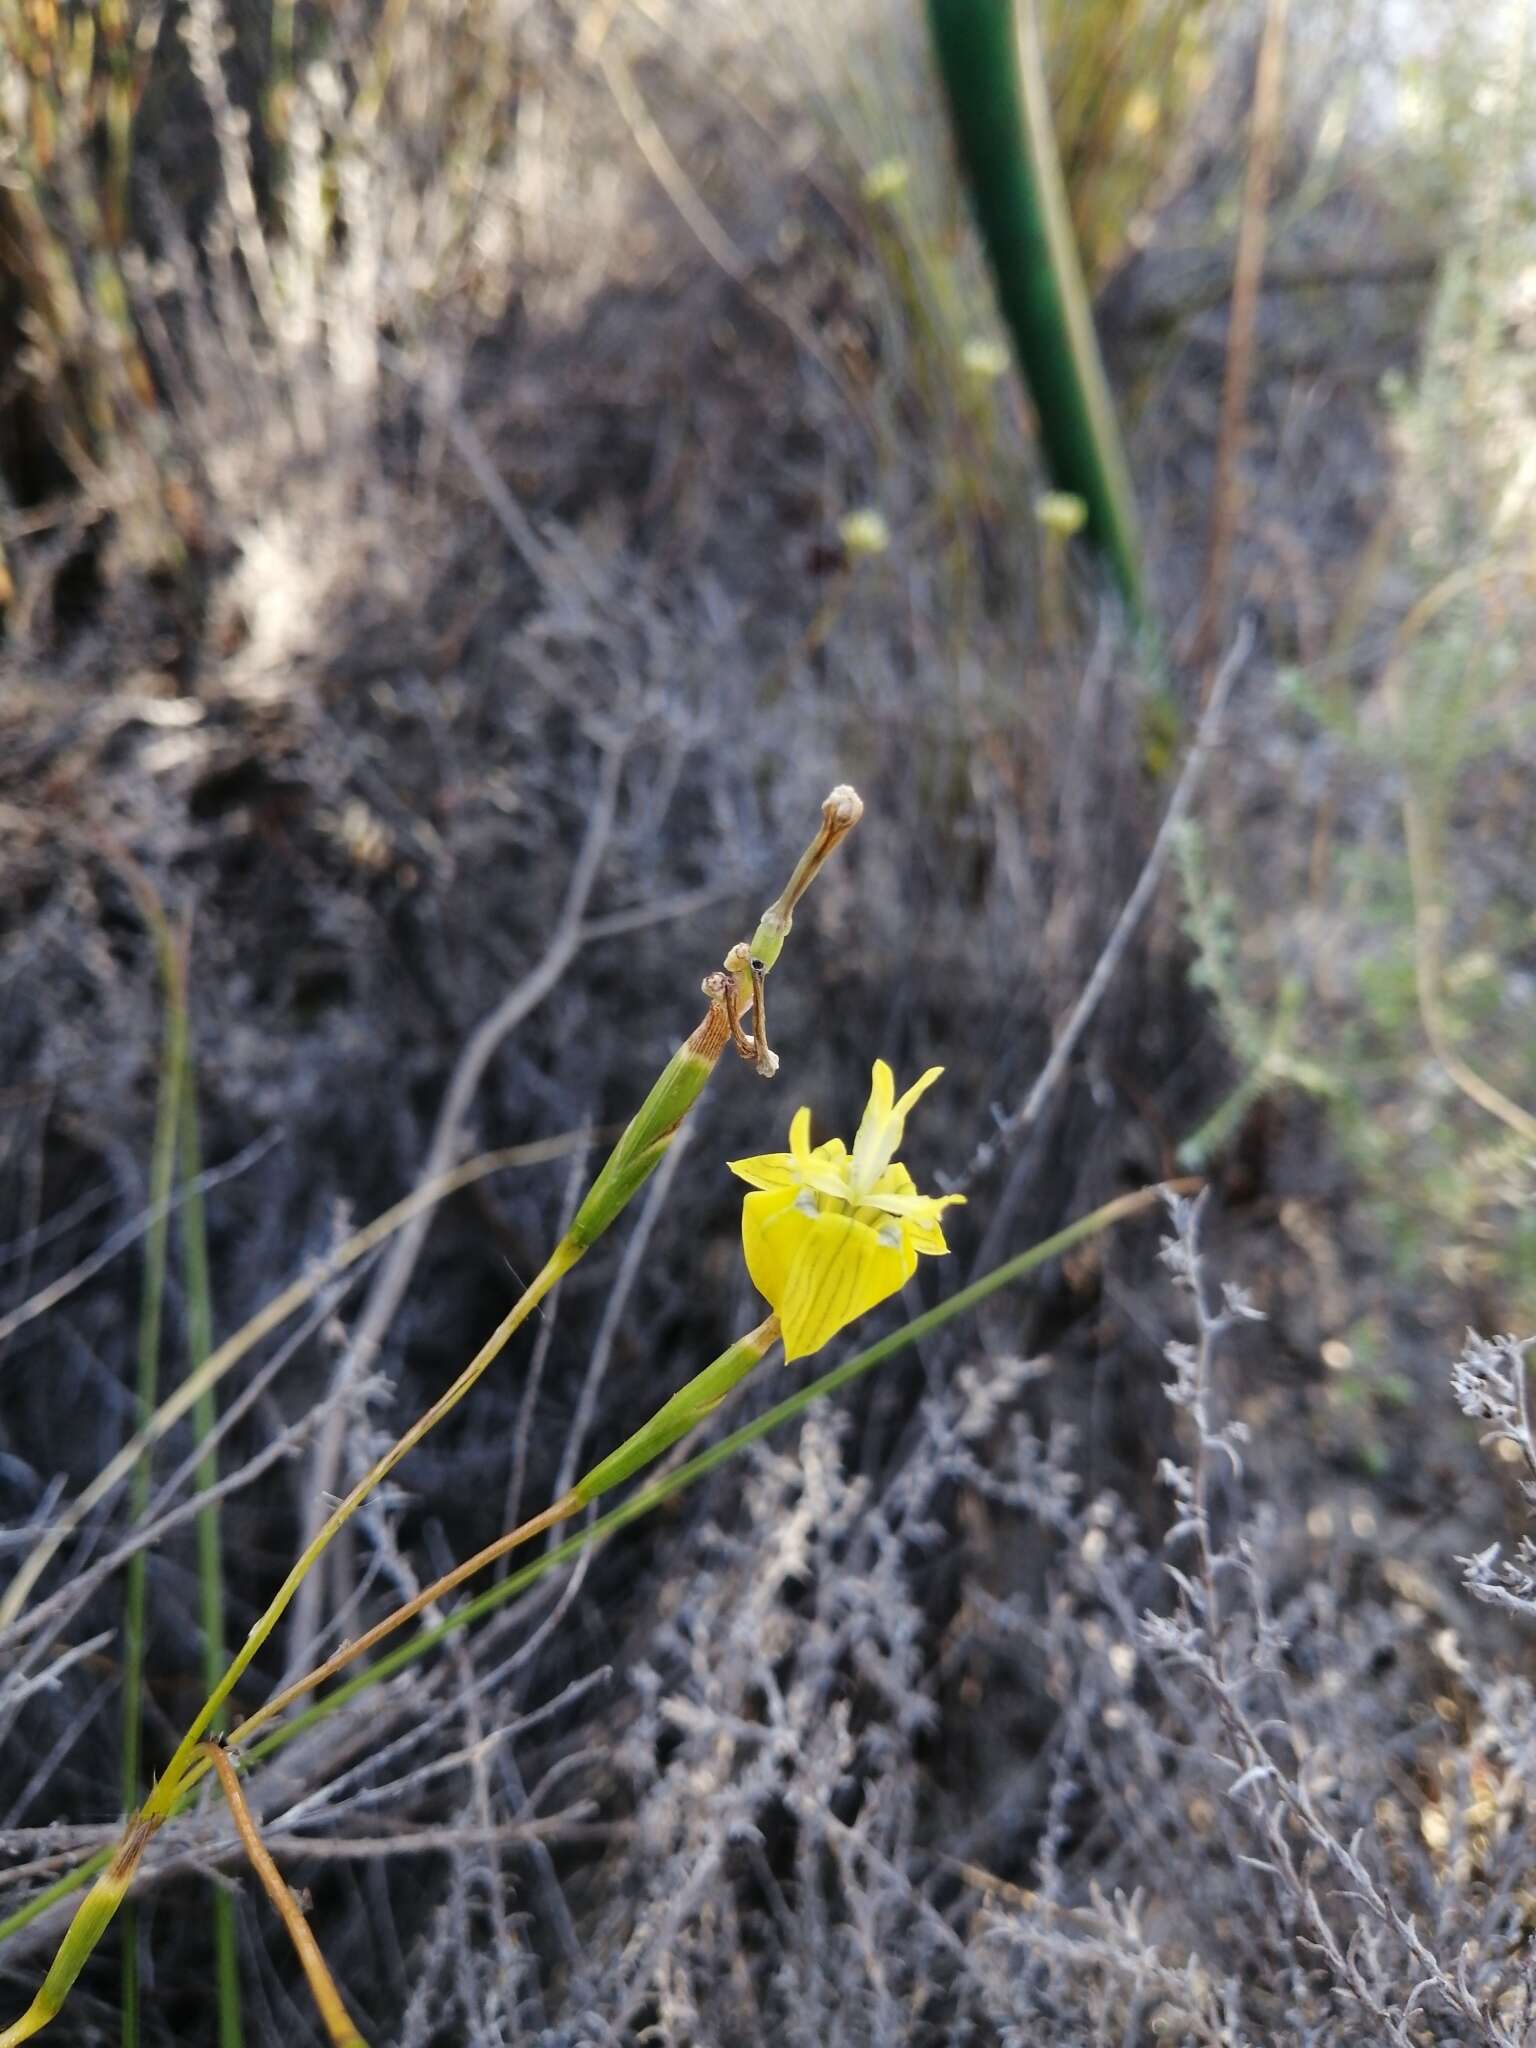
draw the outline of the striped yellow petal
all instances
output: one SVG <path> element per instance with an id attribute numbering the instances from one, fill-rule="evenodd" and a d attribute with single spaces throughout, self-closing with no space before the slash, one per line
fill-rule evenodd
<path id="1" fill-rule="evenodd" d="M 894 1227 L 899 1229 L 902 1239 L 917 1252 L 930 1255 L 945 1255 L 949 1249 L 936 1210 L 920 1210 L 893 1218 Z M 871 1221 L 883 1212 L 874 1209 L 865 1218 Z"/>
<path id="2" fill-rule="evenodd" d="M 730 1171 L 753 1187 L 759 1189 L 774 1189 L 797 1185 L 796 1166 L 791 1154 L 781 1153 L 755 1156 L 726 1162 Z"/>
<path id="3" fill-rule="evenodd" d="M 916 1266 L 916 1253 L 903 1242 L 887 1243 L 878 1232 L 850 1216 L 826 1212 L 804 1220 L 804 1228 L 795 1232 L 795 1250 L 786 1275 L 782 1298 L 774 1302 L 781 1316 L 786 1362 L 818 1351 L 836 1332 L 899 1290 Z"/>
<path id="4" fill-rule="evenodd" d="M 835 1199 L 845 1199 L 848 1193 L 846 1171 L 827 1157 L 827 1147 L 812 1149 L 810 1143 L 811 1112 L 808 1107 L 800 1107 L 792 1120 L 789 1136 L 796 1180 L 799 1184 Z"/>
<path id="5" fill-rule="evenodd" d="M 945 1207 L 964 1204 L 965 1197 L 958 1195 L 940 1197 L 875 1193 L 866 1197 L 860 1209 L 896 1219 L 908 1240 L 920 1251 L 942 1253 L 948 1250 L 939 1221 Z"/>
<path id="6" fill-rule="evenodd" d="M 772 1307 L 778 1308 L 783 1300 L 794 1255 L 805 1231 L 811 1227 L 813 1219 L 797 1206 L 800 1192 L 797 1187 L 777 1188 L 748 1195 L 743 1202 L 743 1249 L 751 1280 Z"/>
<path id="7" fill-rule="evenodd" d="M 935 1256 L 948 1254 L 949 1248 L 941 1226 L 936 1220 L 920 1218 L 903 1219 L 901 1226 L 903 1241 L 918 1253 Z"/>

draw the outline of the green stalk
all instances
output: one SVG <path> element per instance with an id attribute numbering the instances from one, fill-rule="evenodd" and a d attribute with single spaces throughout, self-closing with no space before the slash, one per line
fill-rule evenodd
<path id="1" fill-rule="evenodd" d="M 85 1963 L 106 1932 L 119 1906 L 123 1904 L 143 1844 L 130 1854 L 126 1844 L 117 1846 L 108 1854 L 107 1865 L 80 1906 L 28 2011 L 0 2036 L 0 2048 L 10 2048 L 33 2037 L 56 2016 Z M 93 1859 L 90 1867 L 99 1869 L 101 1859 Z M 59 1887 L 50 1888 L 58 1895 Z"/>
<path id="2" fill-rule="evenodd" d="M 1141 545 L 1132 485 L 1097 342 L 1070 218 L 1050 111 L 1034 0 L 926 0 L 930 30 L 972 203 L 1023 375 L 1032 395 L 1046 459 L 1056 485 L 1085 501 L 1089 533 L 1107 558 L 1127 605 L 1137 615 L 1143 608 Z"/>
<path id="3" fill-rule="evenodd" d="M 444 1394 L 412 1425 L 347 1494 L 303 1551 L 210 1692 L 140 1811 L 140 1820 L 154 1829 L 168 1818 L 191 1771 L 198 1747 L 216 1722 L 228 1698 L 285 1611 L 303 1579 L 339 1529 L 349 1520 L 366 1497 L 462 1398 L 548 1292 L 577 1260 L 579 1252 L 564 1243 L 549 1259 L 481 1349 Z"/>
<path id="4" fill-rule="evenodd" d="M 449 1387 L 351 1489 L 308 1543 L 210 1692 L 130 1827 L 122 1852 L 84 1900 L 37 1998 L 24 2015 L 0 2036 L 0 2048 L 14 2048 L 48 2023 L 119 1904 L 145 1845 L 207 1769 L 197 1750 L 320 1555 L 370 1493 L 472 1388 L 527 1317 L 613 1221 L 654 1171 L 732 1037 L 726 995 L 734 978 L 739 1009 L 745 1015 L 751 987 L 748 957 L 765 973 L 780 952 L 799 900 L 827 858 L 861 819 L 863 804 L 850 787 L 839 785 L 823 803 L 821 825 L 779 898 L 762 917 L 751 948 L 733 947 L 731 974 L 712 974 L 704 984 L 711 997 L 706 1015 L 668 1063 L 593 1183 L 565 1236 L 477 1354 Z M 146 882 L 125 859 L 121 864 L 150 914 L 159 912 Z"/>
<path id="5" fill-rule="evenodd" d="M 273 0 L 269 57 L 269 82 L 266 103 L 267 122 L 269 139 L 279 163 L 288 138 L 293 95 L 295 40 L 295 0 Z"/>
<path id="6" fill-rule="evenodd" d="M 163 1438 L 196 1405 L 197 1399 L 325 1288 L 428 1208 L 490 1172 L 564 1157 L 574 1146 L 570 1136 L 490 1152 L 417 1187 L 343 1242 L 322 1264 L 305 1270 L 217 1348 L 197 1373 L 189 1374 L 159 1407 L 150 1425 L 135 1434 L 67 1508 L 61 1510 L 15 1572 L 0 1601 L 0 1634 L 9 1629 L 24 1613 L 30 1595 L 61 1546 L 133 1470 L 141 1453 Z"/>
<path id="7" fill-rule="evenodd" d="M 282 1689 L 229 1733 L 227 1748 L 243 1747 L 257 1731 L 417 1617 L 489 1567 L 561 1523 L 647 1465 L 694 1428 L 761 1362 L 780 1337 L 778 1314 L 773 1313 L 676 1392 L 650 1420 L 553 1503 L 436 1579 L 305 1675 Z M 204 1743 L 199 1753 L 207 1758 L 210 1746 Z"/>
<path id="8" fill-rule="evenodd" d="M 1118 1197 L 998 1267 L 936 1306 L 821 1376 L 628 1499 L 401 1646 L 288 1721 L 245 1752 L 252 1761 L 268 1755 L 336 1709 L 394 1675 L 459 1630 L 486 1616 L 560 1564 L 570 1561 L 672 1499 L 753 1444 L 804 1414 L 815 1403 L 836 1393 L 895 1354 L 930 1335 L 1002 1289 L 1161 1199 L 1161 1187 L 1149 1187 Z M 742 1351 L 762 1337 L 764 1325 L 706 1369 L 713 1374 L 734 1361 L 733 1385 L 757 1359 L 742 1364 Z M 624 1457 L 674 1404 L 670 1403 L 613 1457 Z M 601 1466 L 580 1483 L 581 1487 L 594 1486 Z M 12 1922 L 0 1923 L 0 1941 L 10 1930 Z M 9 2048 L 8 2038 L 0 2035 L 0 2048 Z"/>
<path id="9" fill-rule="evenodd" d="M 472 1388 L 538 1304 L 614 1221 L 656 1167 L 709 1078 L 729 1038 L 726 1007 L 714 993 L 705 1017 L 668 1063 L 598 1175 L 563 1239 L 484 1345 L 448 1389 L 358 1481 L 309 1542 L 209 1694 L 142 1808 L 141 1819 L 156 1827 L 170 1815 L 200 1743 L 320 1555 L 369 1494 Z M 791 924 L 794 905 L 829 854 L 863 814 L 856 793 L 840 786 L 824 802 L 821 829 L 801 859 L 786 890 L 765 915 L 757 936 L 771 942 L 775 956 Z"/>
<path id="10" fill-rule="evenodd" d="M 819 1378 L 649 1486 L 458 1609 L 443 1622 L 421 1632 L 283 1724 L 246 1752 L 252 1761 L 265 1756 L 537 1582 L 543 1576 L 678 1496 L 731 1458 L 901 1350 L 927 1336 L 1003 1288 L 1158 1201 L 1162 1191 L 1154 1186 L 1114 1199 L 1004 1264 Z M 96 1876 L 96 1882 L 64 1937 L 42 1990 L 22 2017 L 0 2035 L 0 2048 L 18 2048 L 50 2021 L 119 1903 L 126 1880 L 118 1881 L 126 1862 L 130 1871 L 153 1829 L 140 1823 L 116 1852 L 100 1852 L 0 1923 L 0 1942 L 31 1924 L 49 1908 Z M 757 1361 L 744 1355 L 767 1332 L 766 1324 L 705 1370 L 714 1373 L 734 1358 L 736 1380 Z M 166 1804 L 167 1814 L 183 1811 L 207 1765 L 200 1761 L 188 1771 Z M 669 1402 L 646 1427 L 647 1431 L 674 1407 Z M 306 1692 L 316 1683 L 312 1672 L 299 1683 Z M 629 1451 L 646 1432 L 641 1431 L 615 1457 Z M 97 1876 L 110 1854 L 113 1860 L 104 1876 Z M 593 1483 L 601 1465 L 582 1484 Z"/>
<path id="11" fill-rule="evenodd" d="M 572 1513 L 600 1497 L 652 1462 L 712 1413 L 779 1340 L 779 1321 L 775 1313 L 741 1339 L 673 1395 L 644 1425 L 585 1475 L 573 1489 Z"/>
<path id="12" fill-rule="evenodd" d="M 186 1296 L 188 1371 L 195 1374 L 213 1351 L 211 1291 L 204 1207 L 198 1181 L 202 1169 L 194 1065 L 186 1059 L 180 1129 L 181 1176 L 188 1190 L 180 1211 L 181 1252 Z M 219 1503 L 211 1500 L 200 1512 L 195 1525 L 205 1684 L 215 1688 L 227 1659 Z M 226 1888 L 215 1883 L 212 1893 L 215 1975 L 220 2048 L 244 2048 L 235 1901 Z M 217 1422 L 217 1400 L 211 1385 L 201 1392 L 192 1411 L 193 1440 L 205 1446 L 197 1467 L 195 1483 L 200 1491 L 211 1491 L 218 1482 L 218 1451 L 211 1439 Z"/>
<path id="13" fill-rule="evenodd" d="M 169 1218 L 167 1210 L 176 1168 L 178 1126 L 187 1048 L 187 1020 L 183 976 L 171 930 L 156 903 L 149 919 L 156 948 L 166 1004 L 148 1194 L 156 1217 L 145 1236 L 143 1283 L 137 1341 L 136 1426 L 142 1428 L 157 1405 L 164 1289 L 168 1259 Z M 147 1609 L 147 1552 L 134 1555 L 126 1574 L 121 1739 L 121 1783 L 124 1812 L 135 1811 L 142 1793 L 142 1725 Z M 139 1927 L 131 1907 L 123 1926 L 121 2033 L 123 2048 L 139 2048 Z M 152 1464 L 147 1452 L 134 1468 L 129 1497 L 129 1518 L 136 1523 L 148 1509 Z"/>

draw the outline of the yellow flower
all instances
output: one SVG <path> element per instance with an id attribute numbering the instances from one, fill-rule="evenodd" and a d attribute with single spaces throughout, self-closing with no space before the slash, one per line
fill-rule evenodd
<path id="1" fill-rule="evenodd" d="M 789 1131 L 790 1152 L 730 1161 L 730 1170 L 757 1191 L 744 1198 L 742 1246 L 753 1282 L 780 1316 L 787 1361 L 815 1352 L 842 1328 L 899 1290 L 915 1269 L 919 1254 L 941 1255 L 949 1251 L 939 1221 L 942 1211 L 965 1197 L 919 1195 L 906 1167 L 895 1161 L 908 1111 L 944 1070 L 932 1067 L 898 1099 L 890 1066 L 879 1059 L 874 1063 L 870 1096 L 851 1153 L 840 1138 L 811 1149 L 809 1108 L 797 1110 Z"/>

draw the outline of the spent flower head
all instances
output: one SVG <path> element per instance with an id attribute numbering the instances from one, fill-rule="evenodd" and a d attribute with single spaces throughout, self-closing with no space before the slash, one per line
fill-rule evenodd
<path id="1" fill-rule="evenodd" d="M 862 182 L 862 192 L 866 200 L 875 203 L 888 202 L 904 190 L 910 181 L 912 167 L 904 158 L 891 157 L 882 160 L 869 169 Z"/>
<path id="2" fill-rule="evenodd" d="M 884 553 L 890 546 L 890 528 L 882 513 L 874 507 L 863 507 L 849 512 L 838 522 L 838 534 L 850 562 L 877 556 Z"/>
<path id="3" fill-rule="evenodd" d="M 919 1194 L 907 1168 L 895 1159 L 909 1110 L 944 1070 L 932 1067 L 898 1099 L 891 1067 L 879 1059 L 873 1065 L 870 1096 L 851 1151 L 840 1138 L 811 1147 L 809 1109 L 801 1106 L 790 1123 L 789 1152 L 729 1161 L 731 1171 L 757 1191 L 744 1198 L 743 1247 L 752 1281 L 779 1314 L 787 1361 L 815 1352 L 843 1327 L 899 1290 L 915 1269 L 919 1254 L 940 1255 L 949 1251 L 939 1220 L 944 1209 L 965 1200 L 959 1194 L 940 1197 Z"/>
<path id="4" fill-rule="evenodd" d="M 987 336 L 973 336 L 964 343 L 961 352 L 961 362 L 966 374 L 980 383 L 990 383 L 1004 376 L 1010 368 L 1011 359 L 1008 350 L 1001 342 Z"/>
<path id="5" fill-rule="evenodd" d="M 1069 492 L 1051 491 L 1038 496 L 1035 503 L 1035 512 L 1038 522 L 1049 534 L 1064 539 L 1070 538 L 1080 531 L 1086 523 L 1088 507 L 1081 498 Z"/>

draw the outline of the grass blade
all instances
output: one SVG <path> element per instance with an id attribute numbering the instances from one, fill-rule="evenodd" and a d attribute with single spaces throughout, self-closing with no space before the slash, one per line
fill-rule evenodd
<path id="1" fill-rule="evenodd" d="M 855 1355 L 662 1478 L 638 1490 L 617 1507 L 460 1608 L 441 1623 L 423 1631 L 244 1751 L 253 1761 L 277 1749 L 372 1686 L 378 1684 L 554 1570 L 676 1496 L 740 1452 L 899 1351 L 1080 1244 L 1158 1203 L 1165 1189 L 1153 1186 L 1113 1199 L 1042 1242 L 998 1266 L 945 1301 Z M 82 1888 L 110 1862 L 115 1851 L 108 1847 L 0 1922 L 0 1943 L 31 1924 L 54 1904 Z M 44 1991 L 19 2021 L 0 2035 L 0 2048 L 15 2048 L 50 2018 L 68 1982 Z M 199 1759 L 185 1774 L 168 1806 L 171 1814 L 183 1812 L 208 1765 Z M 242 1726 L 253 1730 L 263 1717 L 258 1713 Z M 1184 1191 L 1191 1182 L 1167 1184 Z M 88 1939 L 100 1938 L 93 1925 Z"/>
<path id="2" fill-rule="evenodd" d="M 198 1182 L 201 1168 L 195 1068 L 189 1056 L 184 1059 L 179 1135 L 180 1175 L 188 1191 L 179 1212 L 179 1237 L 186 1303 L 187 1368 L 194 1376 L 213 1351 L 212 1305 L 205 1214 Z M 200 1511 L 196 1524 L 197 1569 L 202 1627 L 204 1679 L 211 1691 L 227 1662 L 220 1508 L 212 1501 Z M 212 1904 L 219 2048 L 243 2048 L 244 2036 L 239 1975 L 235 1898 L 221 1885 L 213 1885 Z M 191 1412 L 194 1441 L 205 1446 L 196 1473 L 197 1489 L 205 1492 L 218 1484 L 218 1448 L 209 1442 L 217 1420 L 216 1394 L 211 1384 L 202 1389 Z"/>
<path id="3" fill-rule="evenodd" d="M 169 1202 L 177 1164 L 177 1136 L 186 1056 L 187 1024 L 182 973 L 174 938 L 157 901 L 141 898 L 155 942 L 166 1003 L 148 1195 L 157 1215 L 145 1237 L 143 1283 L 137 1341 L 136 1424 L 142 1428 L 157 1406 L 164 1291 L 168 1260 Z M 147 1611 L 147 1555 L 141 1551 L 129 1563 L 125 1588 L 123 1675 L 121 1726 L 121 1784 L 124 1812 L 133 1813 L 142 1794 L 142 1723 Z M 131 1901 L 124 1913 L 122 1936 L 121 2036 L 124 2048 L 139 2048 L 139 1927 Z M 136 1522 L 146 1511 L 150 1494 L 151 1460 L 148 1448 L 135 1465 L 130 1488 L 130 1518 Z"/>

